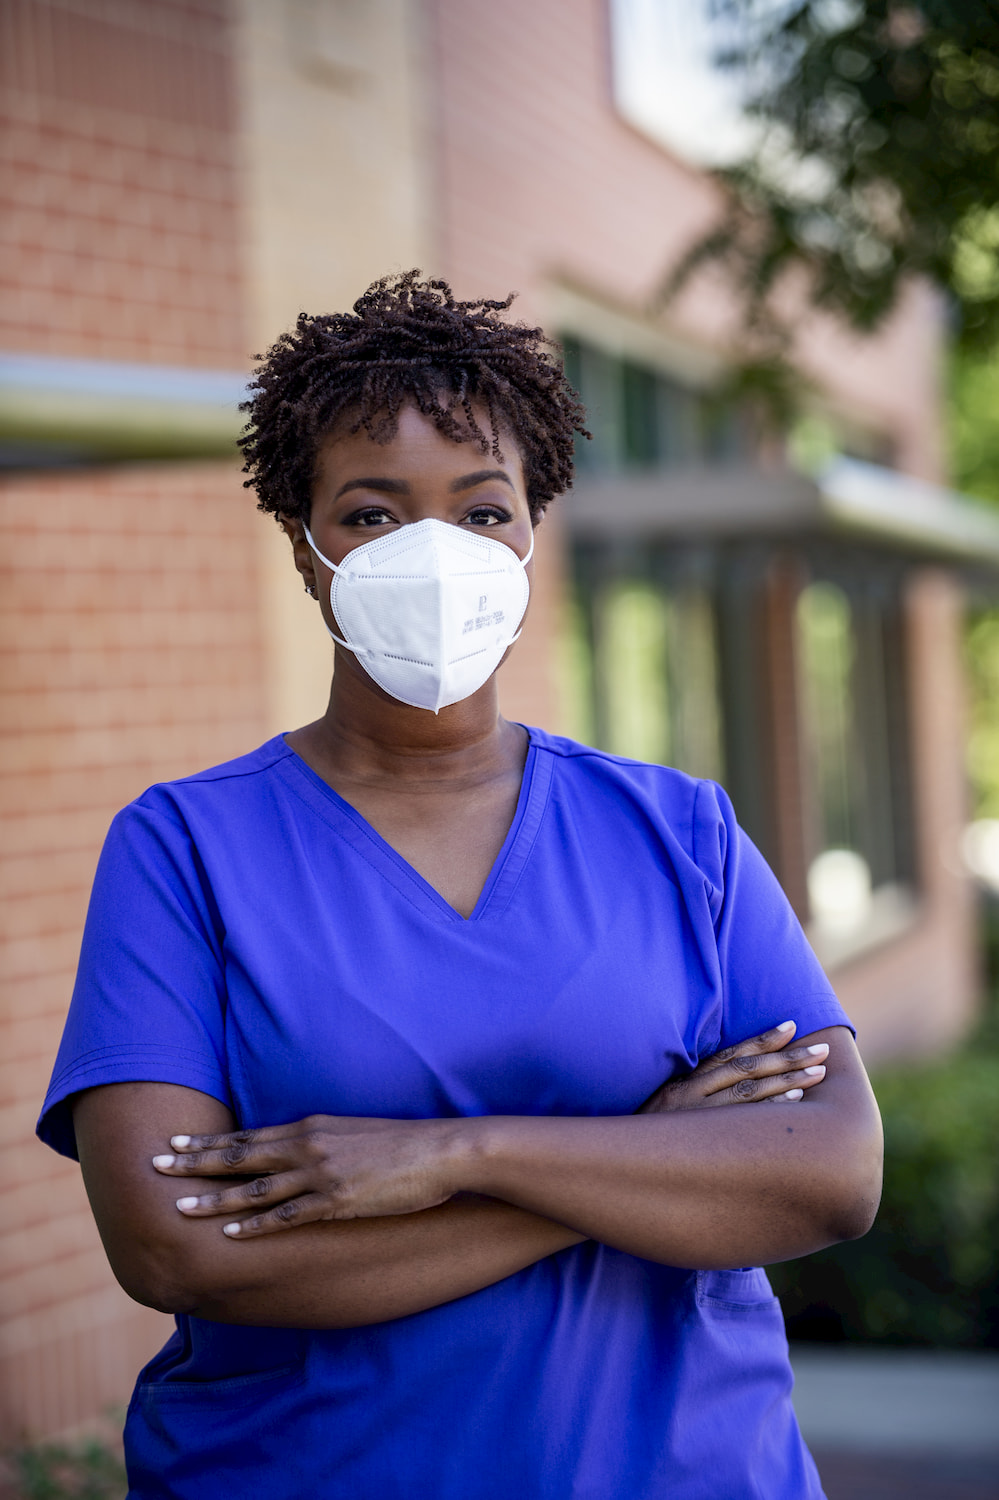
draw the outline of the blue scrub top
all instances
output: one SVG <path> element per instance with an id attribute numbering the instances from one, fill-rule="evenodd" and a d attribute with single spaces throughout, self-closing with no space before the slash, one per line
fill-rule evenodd
<path id="1" fill-rule="evenodd" d="M 789 1017 L 803 1034 L 848 1022 L 773 875 L 739 827 L 720 787 L 533 731 L 515 819 L 471 917 L 464 919 L 278 737 L 239 760 L 147 792 L 115 818 L 99 863 L 72 1005 L 38 1132 L 56 1150 L 75 1156 L 70 1097 L 89 1086 L 145 1079 L 187 1085 L 227 1103 L 242 1126 L 275 1125 L 318 1113 L 408 1118 L 489 1114 L 630 1114 L 666 1078 Z M 276 1500 L 807 1500 L 823 1493 L 790 1408 L 791 1377 L 780 1311 L 762 1269 L 690 1273 L 587 1242 L 439 1308 L 374 1326 L 320 1331 L 242 1328 L 181 1316 L 174 1336 L 140 1376 L 125 1429 L 132 1498 L 154 1500 L 257 1494 Z"/>

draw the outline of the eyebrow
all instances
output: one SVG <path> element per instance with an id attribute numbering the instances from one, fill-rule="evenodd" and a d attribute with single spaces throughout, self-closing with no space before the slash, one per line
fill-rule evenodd
<path id="1" fill-rule="evenodd" d="M 365 489 L 388 494 L 406 494 L 410 493 L 410 487 L 406 482 L 385 478 L 357 478 L 346 482 L 338 489 L 333 499 L 337 499 L 344 494 L 356 489 Z"/>
<path id="2" fill-rule="evenodd" d="M 500 480 L 507 484 L 510 488 L 514 488 L 512 479 L 503 469 L 483 469 L 462 477 L 452 482 L 449 486 L 449 492 L 454 493 L 460 492 L 490 480 Z"/>
<path id="3" fill-rule="evenodd" d="M 405 481 L 386 478 L 371 477 L 353 479 L 344 483 L 337 491 L 333 499 L 338 499 L 344 494 L 357 489 L 364 489 L 381 493 L 402 495 L 410 493 L 410 485 Z M 449 493 L 459 493 L 488 481 L 500 480 L 513 489 L 513 481 L 503 469 L 483 469 L 456 479 L 449 486 Z"/>

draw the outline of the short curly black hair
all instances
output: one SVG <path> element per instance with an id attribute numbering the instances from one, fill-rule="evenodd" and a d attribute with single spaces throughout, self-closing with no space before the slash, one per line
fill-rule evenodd
<path id="1" fill-rule="evenodd" d="M 239 442 L 244 456 L 245 487 L 256 488 L 261 511 L 308 520 L 319 446 L 344 415 L 352 417 L 351 434 L 364 428 L 375 442 L 388 442 L 395 435 L 400 408 L 411 402 L 454 442 L 471 441 L 501 462 L 500 428 L 513 434 L 520 450 L 532 520 L 537 521 L 549 502 L 572 485 L 574 433 L 588 437 L 583 408 L 542 330 L 499 318 L 514 299 L 457 301 L 447 281 L 426 279 L 417 270 L 377 280 L 354 305 L 353 314 L 300 315 L 294 331 L 283 334 L 261 360 L 242 409 L 248 420 Z M 489 436 L 476 419 L 473 403 L 488 416 Z"/>

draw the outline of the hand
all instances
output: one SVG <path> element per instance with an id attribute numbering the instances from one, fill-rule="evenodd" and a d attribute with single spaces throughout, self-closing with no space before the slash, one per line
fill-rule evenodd
<path id="1" fill-rule="evenodd" d="M 409 1214 L 437 1206 L 458 1191 L 457 1165 L 461 1156 L 462 1120 L 442 1119 L 404 1121 L 318 1115 L 284 1126 L 201 1136 L 175 1135 L 171 1140 L 174 1154 L 153 1157 L 153 1166 L 161 1173 L 173 1176 L 223 1177 L 233 1175 L 245 1179 L 236 1185 L 177 1199 L 177 1209 L 189 1217 L 214 1217 L 254 1209 L 249 1217 L 225 1223 L 222 1231 L 231 1237 L 246 1238 L 312 1222 Z"/>
<path id="2" fill-rule="evenodd" d="M 696 1109 L 748 1102 L 798 1102 L 805 1091 L 821 1083 L 826 1073 L 825 1062 L 830 1051 L 827 1043 L 793 1047 L 786 1045 L 794 1035 L 795 1022 L 786 1023 L 748 1041 L 723 1049 L 702 1062 L 689 1074 L 663 1084 L 636 1112 L 646 1114 Z"/>

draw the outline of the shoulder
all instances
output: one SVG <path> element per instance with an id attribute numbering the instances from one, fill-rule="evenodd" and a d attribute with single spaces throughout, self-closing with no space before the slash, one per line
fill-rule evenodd
<path id="1" fill-rule="evenodd" d="M 640 817 L 682 847 L 687 856 L 712 876 L 719 874 L 737 825 L 730 801 L 723 788 L 712 781 L 696 778 L 672 767 L 627 758 L 533 728 L 529 729 L 532 744 L 556 759 L 560 783 L 571 792 L 577 792 L 594 811 L 602 809 L 609 815 Z"/>
<path id="2" fill-rule="evenodd" d="M 186 829 L 190 820 L 206 815 L 225 817 L 228 811 L 242 817 L 269 798 L 276 774 L 283 763 L 294 757 L 281 736 L 277 736 L 249 753 L 218 765 L 173 780 L 154 783 L 118 813 L 111 827 L 117 831 L 138 827 L 155 827 L 164 831 L 169 827 Z"/>
<path id="3" fill-rule="evenodd" d="M 294 755 L 280 734 L 249 753 L 220 764 L 174 780 L 155 783 L 139 796 L 131 806 L 155 806 L 162 802 L 181 799 L 186 796 L 226 788 L 252 796 L 254 789 L 266 781 L 275 768 Z"/>

